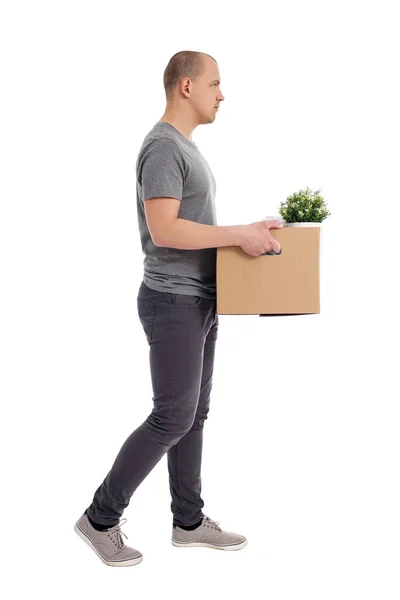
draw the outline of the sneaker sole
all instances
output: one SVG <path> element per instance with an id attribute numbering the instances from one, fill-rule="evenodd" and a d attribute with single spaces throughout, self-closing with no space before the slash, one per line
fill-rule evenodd
<path id="1" fill-rule="evenodd" d="M 171 542 L 176 547 L 206 547 L 221 550 L 225 550 L 230 551 L 239 550 L 243 548 L 247 545 L 247 539 L 238 544 L 222 546 L 219 546 L 208 543 L 198 542 L 194 542 L 186 543 L 178 542 L 172 539 Z"/>
<path id="2" fill-rule="evenodd" d="M 133 566 L 140 563 L 143 559 L 142 555 L 139 557 L 127 560 L 121 561 L 107 561 L 107 559 L 101 555 L 86 534 L 81 530 L 77 524 L 75 524 L 74 528 L 79 537 L 94 551 L 104 564 L 111 566 L 122 567 L 129 566 Z"/>

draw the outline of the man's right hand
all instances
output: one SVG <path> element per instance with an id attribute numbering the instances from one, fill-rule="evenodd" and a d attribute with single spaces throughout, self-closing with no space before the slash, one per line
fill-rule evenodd
<path id="1" fill-rule="evenodd" d="M 279 254 L 281 250 L 281 245 L 268 231 L 275 228 L 279 229 L 284 226 L 277 220 L 273 220 L 271 221 L 265 221 L 255 222 L 248 225 L 242 225 L 241 230 L 242 240 L 239 245 L 243 251 L 252 256 L 258 257 L 267 252 L 274 251 Z"/>

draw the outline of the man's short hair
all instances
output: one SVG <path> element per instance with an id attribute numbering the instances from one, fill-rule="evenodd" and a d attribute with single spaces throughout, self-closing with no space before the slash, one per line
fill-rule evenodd
<path id="1" fill-rule="evenodd" d="M 164 86 L 167 100 L 171 100 L 179 83 L 183 78 L 187 77 L 194 81 L 196 81 L 203 73 L 205 65 L 204 57 L 208 56 L 214 60 L 216 60 L 208 54 L 194 51 L 180 51 L 171 58 L 164 72 Z"/>

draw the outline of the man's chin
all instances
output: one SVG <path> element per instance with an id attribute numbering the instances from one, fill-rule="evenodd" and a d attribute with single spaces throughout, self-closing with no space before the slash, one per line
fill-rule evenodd
<path id="1" fill-rule="evenodd" d="M 208 115 L 204 117 L 201 124 L 206 124 L 213 123 L 215 120 L 215 113 L 212 115 Z"/>

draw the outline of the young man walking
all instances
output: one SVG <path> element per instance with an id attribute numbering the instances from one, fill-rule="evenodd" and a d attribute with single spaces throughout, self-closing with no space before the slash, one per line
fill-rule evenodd
<path id="1" fill-rule="evenodd" d="M 112 566 L 131 566 L 143 561 L 141 552 L 124 544 L 120 519 L 135 490 L 167 452 L 172 516 L 172 545 L 180 547 L 206 547 L 224 550 L 239 550 L 248 543 L 243 535 L 225 531 L 202 511 L 204 503 L 201 497 L 201 466 L 204 423 L 209 411 L 215 350 L 219 323 L 216 311 L 216 247 L 239 246 L 254 257 L 271 250 L 280 251 L 280 246 L 268 230 L 280 226 L 277 221 L 234 226 L 217 226 L 215 206 L 215 180 L 208 164 L 191 137 L 197 125 L 214 122 L 219 105 L 224 99 L 220 86 L 220 75 L 216 61 L 206 53 L 183 51 L 172 56 L 164 73 L 164 84 L 167 100 L 166 110 L 144 139 L 136 162 L 138 223 L 143 252 L 145 256 L 143 280 L 139 287 L 137 301 L 138 315 L 148 342 L 154 406 L 149 416 L 124 442 L 111 469 L 95 493 L 92 501 L 75 525 L 75 531 L 96 553 L 105 564 Z"/>

